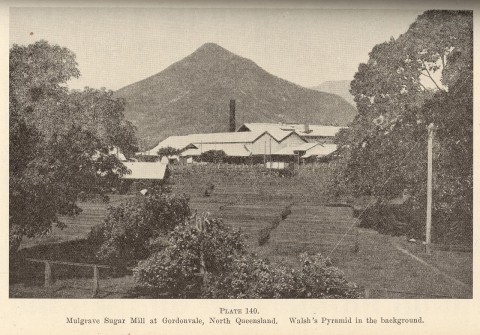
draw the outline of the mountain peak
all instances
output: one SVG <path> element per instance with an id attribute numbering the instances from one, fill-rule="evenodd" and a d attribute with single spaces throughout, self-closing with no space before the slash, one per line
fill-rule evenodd
<path id="1" fill-rule="evenodd" d="M 223 51 L 227 51 L 227 52 L 229 51 L 219 45 L 215 43 L 211 42 L 207 42 L 199 47 L 196 51 L 205 50 Z"/>
<path id="2" fill-rule="evenodd" d="M 192 55 L 200 54 L 215 55 L 219 55 L 217 54 L 224 55 L 230 55 L 234 54 L 232 53 L 226 49 L 215 43 L 210 42 L 202 45 L 196 50 L 195 51 Z"/>
<path id="3" fill-rule="evenodd" d="M 131 84 L 117 91 L 115 96 L 126 99 L 125 116 L 137 126 L 139 138 L 147 138 L 161 140 L 171 135 L 182 135 L 194 133 L 227 131 L 229 126 L 229 100 L 234 98 L 238 107 L 236 125 L 246 122 L 292 122 L 297 123 L 307 119 L 311 124 L 346 125 L 352 120 L 355 114 L 355 109 L 340 97 L 330 94 L 306 89 L 268 73 L 249 59 L 237 55 L 214 43 L 207 43 L 200 46 L 195 52 L 171 65 L 161 72 L 136 83 Z"/>

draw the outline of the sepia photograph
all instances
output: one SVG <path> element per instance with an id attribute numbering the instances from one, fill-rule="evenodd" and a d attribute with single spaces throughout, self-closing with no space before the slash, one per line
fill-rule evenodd
<path id="1" fill-rule="evenodd" d="M 304 299 L 473 299 L 473 10 L 425 8 L 380 9 L 274 8 L 46 7 L 9 7 L 9 82 L 8 214 L 9 226 L 8 300 L 36 299 Z M 240 310 L 224 305 L 215 318 L 179 317 L 163 323 L 314 324 L 316 317 L 275 317 L 259 313 L 254 305 Z M 420 314 L 385 321 L 406 326 L 425 322 Z M 68 324 L 95 323 L 96 318 L 71 314 L 61 321 Z M 334 316 L 317 322 L 332 324 L 357 322 Z M 140 317 L 125 322 L 149 323 Z"/>

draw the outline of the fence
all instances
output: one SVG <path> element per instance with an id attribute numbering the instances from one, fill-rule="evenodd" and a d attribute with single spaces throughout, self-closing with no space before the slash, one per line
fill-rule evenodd
<path id="1" fill-rule="evenodd" d="M 422 293 L 397 290 L 393 290 L 385 288 L 350 287 L 331 287 L 328 289 L 352 290 L 357 291 L 360 297 L 364 299 L 374 299 L 397 298 L 424 298 L 449 299 L 454 297 L 446 295 L 432 294 L 426 294 Z M 100 290 L 100 269 L 111 269 L 112 267 L 106 265 L 82 263 L 69 262 L 38 259 L 27 258 L 26 260 L 30 262 L 41 263 L 45 264 L 44 288 L 51 288 L 53 284 L 53 277 L 52 264 L 82 267 L 91 267 L 93 271 L 92 285 L 91 290 L 93 298 L 98 298 L 98 294 Z"/>
<path id="2" fill-rule="evenodd" d="M 52 264 L 71 266 L 80 267 L 91 267 L 93 271 L 92 286 L 92 297 L 97 297 L 99 292 L 100 286 L 99 284 L 100 280 L 100 269 L 113 269 L 114 267 L 98 264 L 81 263 L 62 261 L 47 260 L 41 259 L 26 258 L 25 260 L 29 262 L 38 263 L 42 263 L 45 265 L 44 276 L 44 288 L 51 288 L 54 281 L 54 277 L 52 269 Z M 127 270 L 131 271 L 131 268 L 127 268 Z"/>

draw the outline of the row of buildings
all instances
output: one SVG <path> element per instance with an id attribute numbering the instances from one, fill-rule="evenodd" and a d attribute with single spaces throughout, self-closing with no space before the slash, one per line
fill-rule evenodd
<path id="1" fill-rule="evenodd" d="M 172 158 L 187 163 L 195 161 L 204 153 L 208 151 L 223 151 L 226 156 L 226 160 L 232 162 L 244 162 L 283 163 L 292 162 L 303 163 L 328 158 L 337 148 L 333 141 L 334 137 L 342 127 L 301 124 L 269 123 L 244 123 L 235 132 L 212 133 L 194 134 L 179 136 L 171 136 L 162 141 L 155 147 L 147 151 L 138 154 L 142 156 L 157 156 L 160 149 L 165 148 L 174 148 L 179 154 Z"/>

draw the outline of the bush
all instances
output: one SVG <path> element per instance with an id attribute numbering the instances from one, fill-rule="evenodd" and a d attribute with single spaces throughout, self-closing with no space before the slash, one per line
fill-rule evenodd
<path id="1" fill-rule="evenodd" d="M 300 259 L 302 267 L 299 271 L 284 265 L 271 265 L 266 261 L 247 254 L 240 233 L 227 228 L 221 220 L 207 220 L 204 231 L 191 224 L 179 224 L 170 235 L 169 246 L 140 263 L 134 271 L 135 282 L 142 288 L 148 289 L 151 296 L 175 298 L 338 298 L 353 298 L 357 296 L 354 284 L 348 282 L 341 271 L 332 265 L 329 259 L 325 259 L 320 255 L 310 256 L 303 254 Z M 206 272 L 202 275 L 202 255 Z"/>
<path id="2" fill-rule="evenodd" d="M 157 151 L 157 155 L 160 157 L 166 156 L 167 157 L 171 156 L 178 155 L 181 153 L 181 150 L 177 149 L 174 148 L 169 146 L 170 147 L 165 147 L 161 148 Z"/>
<path id="3" fill-rule="evenodd" d="M 271 267 L 266 261 L 257 258 L 251 255 L 244 255 L 234 260 L 229 271 L 222 276 L 215 276 L 209 273 L 207 279 L 202 295 L 209 298 L 259 298 L 288 297 L 291 289 L 296 286 L 292 272 L 286 271 L 286 267 Z M 293 293 L 289 295 L 293 296 Z"/>
<path id="4" fill-rule="evenodd" d="M 373 229 L 381 233 L 395 236 L 399 236 L 403 235 L 420 239 L 424 236 L 424 215 L 420 213 L 415 213 L 407 203 L 399 205 L 394 205 L 386 203 L 377 203 L 363 212 L 360 217 L 360 227 Z M 419 220 L 416 218 L 422 218 L 423 220 Z"/>
<path id="5" fill-rule="evenodd" d="M 110 207 L 106 220 L 102 226 L 92 229 L 89 239 L 98 246 L 97 258 L 101 261 L 121 266 L 133 265 L 139 260 L 147 258 L 153 250 L 157 250 L 162 241 L 162 237 L 172 230 L 176 225 L 185 221 L 190 213 L 188 201 L 185 197 L 172 195 L 156 193 L 150 196 L 138 198 L 126 202 L 114 207 Z"/>
<path id="6" fill-rule="evenodd" d="M 141 286 L 151 289 L 153 296 L 166 293 L 171 297 L 194 297 L 199 295 L 203 280 L 200 274 L 202 266 L 202 254 L 205 269 L 213 275 L 220 276 L 228 269 L 235 256 L 245 252 L 245 248 L 239 232 L 231 231 L 218 219 L 205 221 L 205 226 L 203 230 L 199 230 L 196 226 L 189 224 L 180 224 L 170 233 L 169 245 L 164 249 L 154 254 L 144 261 L 140 262 L 134 272 L 135 281 Z"/>
<path id="7" fill-rule="evenodd" d="M 207 282 L 202 292 L 202 296 L 208 298 L 337 298 L 355 298 L 359 296 L 355 285 L 347 281 L 341 271 L 332 265 L 330 261 L 319 254 L 312 256 L 301 254 L 300 259 L 302 267 L 299 271 L 284 265 L 272 265 L 251 255 L 246 255 L 236 258 L 229 272 L 222 276 L 216 276 L 209 274 Z"/>
<path id="8" fill-rule="evenodd" d="M 217 163 L 223 163 L 227 157 L 226 153 L 222 150 L 210 150 L 204 152 L 199 156 L 200 160 L 204 162 Z"/>
<path id="9" fill-rule="evenodd" d="M 205 197 L 209 197 L 212 193 L 213 195 L 214 188 L 215 188 L 213 183 L 212 182 L 208 182 L 210 183 L 207 183 L 204 194 Z"/>

